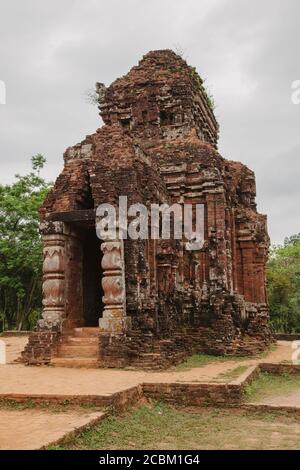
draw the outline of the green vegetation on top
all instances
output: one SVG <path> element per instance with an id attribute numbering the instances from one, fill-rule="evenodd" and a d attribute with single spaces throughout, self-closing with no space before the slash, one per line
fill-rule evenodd
<path id="1" fill-rule="evenodd" d="M 203 93 L 207 100 L 208 105 L 212 112 L 215 110 L 216 104 L 215 106 L 215 101 L 213 96 L 210 92 L 207 87 L 204 86 L 204 84 L 205 80 L 202 80 L 195 67 L 190 67 L 191 73 L 191 75 L 198 89 Z"/>

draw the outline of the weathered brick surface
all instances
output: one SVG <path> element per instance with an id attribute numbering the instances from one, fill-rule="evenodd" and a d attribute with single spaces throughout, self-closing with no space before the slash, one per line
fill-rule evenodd
<path id="1" fill-rule="evenodd" d="M 50 326 L 41 323 L 30 333 L 29 340 L 22 354 L 22 359 L 27 363 L 31 365 L 41 365 L 50 364 L 52 356 L 55 352 L 61 337 L 61 329 L 59 325 Z"/>
<path id="2" fill-rule="evenodd" d="M 260 371 L 272 374 L 279 375 L 289 374 L 294 375 L 300 375 L 300 364 L 282 364 L 264 363 L 260 363 L 259 366 Z"/>
<path id="3" fill-rule="evenodd" d="M 169 384 L 163 383 L 148 384 L 143 384 L 143 392 L 145 397 L 166 402 L 174 405 L 195 406 L 209 406 L 213 405 L 222 406 L 232 406 L 239 405 L 242 400 L 242 387 L 238 385 L 196 384 L 179 384 L 173 383 Z"/>
<path id="4" fill-rule="evenodd" d="M 131 318 L 131 326 L 120 336 L 104 334 L 100 336 L 99 356 L 102 364 L 111 367 L 118 367 L 130 364 L 142 367 L 162 367 L 179 361 L 194 351 L 203 351 L 214 354 L 253 354 L 263 350 L 271 340 L 268 324 L 268 312 L 265 281 L 265 267 L 269 240 L 266 227 L 266 216 L 257 213 L 255 199 L 256 194 L 254 173 L 241 163 L 225 160 L 217 151 L 218 126 L 201 81 L 194 69 L 170 50 L 149 52 L 127 75 L 117 80 L 107 89 L 99 84 L 99 107 L 104 125 L 81 143 L 67 149 L 64 155 L 64 169 L 41 209 L 41 218 L 50 233 L 48 218 L 50 214 L 96 208 L 102 202 L 117 204 L 119 195 L 128 195 L 128 203 L 203 203 L 205 207 L 205 245 L 201 251 L 187 251 L 183 240 L 125 240 L 126 315 Z M 68 326 L 85 324 L 80 311 L 82 286 L 75 274 L 81 272 L 80 250 L 72 250 L 70 238 L 66 236 L 64 249 L 67 265 L 64 272 L 65 292 L 65 306 L 62 322 Z M 81 241 L 84 227 L 72 227 Z"/>

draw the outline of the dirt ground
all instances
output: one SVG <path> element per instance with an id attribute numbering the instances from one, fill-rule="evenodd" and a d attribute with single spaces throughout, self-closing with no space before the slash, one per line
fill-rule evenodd
<path id="1" fill-rule="evenodd" d="M 277 395 L 272 397 L 268 397 L 259 401 L 260 404 L 264 404 L 283 407 L 285 406 L 300 407 L 300 389 L 284 395 Z"/>
<path id="2" fill-rule="evenodd" d="M 91 423 L 96 422 L 103 416 L 103 412 L 72 412 L 50 413 L 47 411 L 37 409 L 17 410 L 6 410 L 2 409 L 0 412 L 0 450 L 18 449 L 19 450 L 33 450 L 41 448 L 43 446 L 49 445 L 61 438 L 66 434 Z"/>

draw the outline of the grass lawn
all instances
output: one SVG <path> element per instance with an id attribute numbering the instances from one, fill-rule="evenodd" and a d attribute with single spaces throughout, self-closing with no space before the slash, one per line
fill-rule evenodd
<path id="1" fill-rule="evenodd" d="M 226 362 L 230 361 L 231 362 L 237 362 L 246 361 L 247 359 L 260 358 L 264 358 L 268 356 L 272 351 L 276 350 L 276 345 L 272 345 L 267 348 L 267 350 L 261 353 L 256 356 L 219 356 L 211 355 L 203 353 L 195 354 L 191 356 L 185 361 L 177 366 L 176 366 L 175 370 L 181 371 L 199 367 L 209 364 Z"/>
<path id="2" fill-rule="evenodd" d="M 235 368 L 220 374 L 219 375 L 215 381 L 228 382 L 235 380 L 236 379 L 248 369 L 250 367 L 247 365 L 240 365 Z"/>
<path id="3" fill-rule="evenodd" d="M 256 413 L 243 410 L 187 409 L 175 409 L 163 404 L 155 404 L 151 406 L 141 406 L 122 416 L 111 416 L 101 423 L 83 432 L 75 437 L 67 439 L 59 446 L 50 448 L 59 450 L 66 449 L 158 449 L 296 449 L 300 447 L 300 415 L 290 415 L 276 412 L 268 413 L 264 412 Z"/>
<path id="4" fill-rule="evenodd" d="M 200 354 L 195 354 L 191 356 L 185 361 L 177 366 L 176 365 L 176 370 L 179 371 L 188 370 L 194 368 L 203 366 L 209 364 L 232 361 L 239 361 L 246 360 L 248 357 L 225 356 L 215 356 L 202 353 L 198 353 Z"/>
<path id="5" fill-rule="evenodd" d="M 245 394 L 247 401 L 256 402 L 267 397 L 271 397 L 283 395 L 286 395 L 300 388 L 300 377 L 293 375 L 289 374 L 275 375 L 267 373 L 261 373 L 253 382 L 245 387 Z"/>

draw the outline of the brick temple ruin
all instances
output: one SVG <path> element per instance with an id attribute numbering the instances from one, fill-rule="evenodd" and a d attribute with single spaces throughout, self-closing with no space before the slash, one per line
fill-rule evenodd
<path id="1" fill-rule="evenodd" d="M 266 216 L 257 213 L 255 199 L 256 194 L 254 173 L 241 163 L 225 160 L 217 151 L 218 127 L 209 98 L 196 71 L 170 49 L 150 52 L 126 75 L 113 82 L 108 88 L 97 83 L 100 112 L 104 125 L 82 142 L 67 149 L 64 155 L 64 168 L 40 210 L 41 222 L 40 228 L 44 247 L 43 284 L 43 313 L 22 355 L 27 364 L 46 364 L 112 367 L 162 367 L 177 363 L 194 352 L 247 355 L 262 351 L 271 340 L 268 324 L 265 270 L 269 240 L 266 227 Z M 120 195 L 127 195 L 129 204 L 142 203 L 148 206 L 152 203 L 205 204 L 205 244 L 200 250 L 186 250 L 186 240 L 99 240 L 95 230 L 95 209 L 102 203 L 117 204 Z"/>

